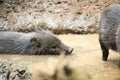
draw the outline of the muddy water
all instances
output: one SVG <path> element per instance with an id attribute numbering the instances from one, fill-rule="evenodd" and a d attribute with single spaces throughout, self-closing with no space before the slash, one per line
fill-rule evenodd
<path id="1" fill-rule="evenodd" d="M 84 71 L 88 72 L 92 75 L 94 79 L 92 80 L 120 80 L 120 55 L 118 53 L 111 51 L 110 52 L 109 58 L 107 62 L 103 62 L 101 59 L 101 50 L 98 41 L 98 36 L 97 34 L 89 35 L 75 35 L 70 34 L 66 35 L 60 35 L 58 36 L 62 41 L 63 42 L 68 45 L 74 48 L 73 54 L 68 56 L 65 56 L 65 60 L 74 67 L 77 66 L 77 69 L 81 70 L 79 71 Z M 27 66 L 30 71 L 33 75 L 34 80 L 37 80 L 37 78 L 36 78 L 40 71 L 53 74 L 54 69 L 58 63 L 61 58 L 61 56 L 38 56 L 20 55 L 5 55 L 1 54 L 0 57 L 0 59 L 6 61 L 12 62 L 16 63 L 13 65 L 18 66 Z"/>

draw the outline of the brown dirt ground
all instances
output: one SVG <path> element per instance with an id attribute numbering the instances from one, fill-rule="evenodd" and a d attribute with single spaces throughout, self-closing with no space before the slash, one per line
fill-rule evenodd
<path id="1" fill-rule="evenodd" d="M 104 62 L 103 60 L 102 62 L 101 55 L 102 57 L 101 51 L 98 40 L 98 35 L 96 34 L 80 35 L 66 34 L 64 35 L 58 35 L 58 39 L 59 37 L 63 43 L 64 42 L 67 45 L 74 48 L 72 55 L 65 56 L 64 59 L 65 61 L 73 67 L 82 71 L 82 70 L 87 72 L 91 74 L 93 78 L 93 80 L 119 80 L 120 78 L 120 56 L 119 54 L 115 52 L 110 50 L 110 53 L 108 61 Z M 16 63 L 15 65 L 16 67 L 16 64 L 22 66 L 27 66 L 30 71 L 33 75 L 33 79 L 36 80 L 40 72 L 45 72 L 43 73 L 51 74 L 53 73 L 54 69 L 60 65 L 59 61 L 62 60 L 61 56 L 57 56 L 45 55 L 47 56 L 42 55 L 38 56 L 20 55 L 7 55 L 1 54 L 0 57 L 1 60 L 4 60 Z"/>

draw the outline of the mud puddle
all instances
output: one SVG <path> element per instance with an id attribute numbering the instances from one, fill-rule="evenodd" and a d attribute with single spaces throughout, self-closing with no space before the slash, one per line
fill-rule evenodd
<path id="1" fill-rule="evenodd" d="M 101 50 L 98 41 L 98 36 L 97 34 L 87 35 L 75 35 L 69 34 L 65 35 L 58 35 L 58 36 L 62 41 L 63 42 L 68 45 L 74 48 L 72 55 L 65 56 L 65 58 L 68 62 L 70 64 L 75 67 L 76 65 L 78 70 L 83 71 L 89 72 L 93 76 L 94 80 L 120 80 L 120 55 L 118 53 L 111 51 L 110 52 L 109 58 L 107 62 L 103 62 L 101 59 L 102 53 L 101 55 Z M 30 71 L 33 75 L 34 80 L 37 80 L 36 75 L 38 75 L 39 71 L 41 71 L 41 67 L 43 68 L 42 71 L 46 71 L 48 73 L 52 73 L 58 62 L 60 58 L 61 60 L 60 56 L 56 56 L 44 55 L 37 56 L 33 55 L 32 56 L 28 55 L 10 55 L 0 54 L 0 60 L 5 61 L 7 61 L 15 63 L 14 66 L 27 66 Z"/>

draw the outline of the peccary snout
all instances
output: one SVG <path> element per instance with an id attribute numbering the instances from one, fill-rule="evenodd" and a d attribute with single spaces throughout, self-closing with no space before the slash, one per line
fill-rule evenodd
<path id="1" fill-rule="evenodd" d="M 73 48 L 69 48 L 69 50 L 65 53 L 70 54 L 73 52 Z"/>
<path id="2" fill-rule="evenodd" d="M 66 54 L 67 55 L 72 53 L 73 52 L 73 48 L 67 46 L 63 44 L 61 45 L 62 49 L 61 53 Z"/>

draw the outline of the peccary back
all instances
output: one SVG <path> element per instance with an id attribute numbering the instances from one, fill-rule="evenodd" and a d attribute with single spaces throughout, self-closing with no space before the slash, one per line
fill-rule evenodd
<path id="1" fill-rule="evenodd" d="M 108 54 L 109 56 L 109 51 L 107 50 L 111 49 L 115 51 L 116 51 L 120 52 L 119 48 L 120 50 L 120 48 L 118 44 L 119 44 L 119 39 L 120 41 L 119 36 L 120 32 L 119 34 L 120 22 L 120 5 L 113 5 L 108 7 L 107 7 L 102 14 L 99 27 L 98 29 L 99 35 L 99 40 L 101 47 L 101 48 L 103 52 L 102 51 L 103 55 L 103 60 L 107 60 Z"/>

